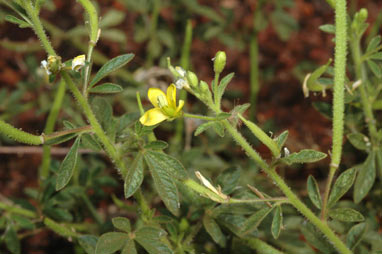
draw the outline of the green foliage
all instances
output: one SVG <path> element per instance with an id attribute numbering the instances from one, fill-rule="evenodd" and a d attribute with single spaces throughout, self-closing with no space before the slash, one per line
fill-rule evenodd
<path id="1" fill-rule="evenodd" d="M 344 0 L 336 0 L 336 25 L 326 24 L 318 29 L 334 35 L 339 43 L 348 41 L 353 63 L 341 62 L 337 50 L 335 68 L 330 67 L 332 61 L 313 69 L 304 84 L 304 91 L 329 93 L 336 89 L 333 103 L 315 101 L 314 107 L 329 118 L 336 129 L 345 127 L 345 135 L 352 146 L 347 146 L 341 160 L 329 165 L 329 181 L 325 183 L 319 169 L 324 163 L 311 166 L 317 179 L 310 175 L 307 180 L 307 195 L 320 215 L 296 195 L 303 193 L 297 180 L 289 176 L 289 165 L 316 162 L 326 158 L 327 154 L 307 148 L 291 154 L 284 148 L 289 134 L 287 130 L 276 137 L 268 135 L 270 129 L 279 132 L 278 125 L 265 131 L 244 116 L 249 104 L 238 104 L 243 98 L 235 98 L 231 104 L 228 99 L 236 96 L 233 88 L 224 96 L 229 83 L 234 82 L 234 73 L 224 74 L 224 68 L 231 69 L 233 64 L 225 58 L 234 52 L 251 47 L 251 55 L 264 53 L 252 51 L 260 33 L 270 26 L 282 41 L 288 40 L 297 29 L 300 21 L 293 18 L 294 1 L 259 1 L 253 16 L 253 26 L 247 27 L 245 21 L 237 30 L 236 11 L 229 4 L 208 6 L 195 0 L 166 2 L 152 0 L 138 1 L 127 0 L 114 3 L 119 8 L 101 9 L 102 19 L 91 1 L 79 0 L 85 12 L 85 23 L 63 31 L 60 23 L 38 18 L 41 8 L 48 12 L 54 11 L 55 5 L 48 1 L 32 1 L 1 1 L 3 19 L 20 27 L 33 29 L 47 53 L 46 59 L 62 59 L 63 65 L 58 64 L 54 74 L 41 74 L 35 57 L 27 57 L 16 65 L 30 72 L 28 80 L 19 83 L 11 93 L 6 88 L 0 89 L 0 120 L 1 144 L 11 143 L 10 139 L 32 145 L 43 145 L 46 174 L 40 174 L 38 187 L 23 189 L 28 199 L 20 200 L 0 196 L 0 241 L 11 254 L 22 253 L 20 238 L 47 229 L 72 242 L 77 252 L 137 254 L 144 253 L 270 253 L 275 254 L 284 253 L 375 253 L 381 245 L 376 218 L 378 213 L 380 186 L 374 183 L 381 180 L 382 164 L 380 118 L 374 111 L 382 108 L 380 83 L 382 53 L 381 36 L 370 35 L 364 51 L 362 38 L 367 28 L 367 11 L 362 9 L 347 19 L 351 25 L 345 25 Z M 144 110 L 139 95 L 154 83 L 159 86 L 170 80 L 162 69 L 152 68 L 155 62 L 163 67 L 167 57 L 176 58 L 182 50 L 181 65 L 186 69 L 184 76 L 168 61 L 170 70 L 177 80 L 184 79 L 183 89 L 195 97 L 187 101 L 178 118 L 200 118 L 175 127 L 172 123 L 155 126 L 143 126 L 139 119 Z M 192 38 L 203 41 L 216 40 L 233 49 L 229 52 L 219 51 L 213 63 L 214 76 L 204 81 L 196 74 L 200 67 L 190 65 L 197 63 Z M 26 111 L 35 112 L 40 121 L 50 111 L 59 117 L 50 123 L 45 134 L 33 135 L 5 123 Z M 145 57 L 137 60 L 133 68 L 145 65 L 133 74 L 124 67 L 133 59 L 133 54 L 122 54 L 110 60 L 95 47 L 99 39 L 111 42 L 111 53 L 118 48 L 126 49 L 127 33 L 143 50 Z M 75 99 L 53 97 L 51 89 L 46 89 L 47 79 L 54 88 L 61 78 Z M 87 52 L 85 65 L 79 70 L 72 70 L 72 61 L 62 49 L 72 52 Z M 1 45 L 17 51 L 37 52 L 39 43 L 30 44 L 1 41 Z M 67 147 L 70 140 L 74 141 L 61 164 L 53 159 L 51 146 L 60 144 L 61 148 Z M 342 149 L 342 132 L 335 131 L 332 138 L 338 143 L 335 147 Z M 253 144 L 246 140 L 246 126 L 258 140 Z M 354 184 L 353 203 L 344 196 Z M 260 65 L 251 72 L 268 73 L 267 67 Z M 338 86 L 342 92 L 345 85 L 345 100 L 338 99 Z M 123 30 L 126 24 L 134 24 L 133 32 Z M 272 156 L 264 155 L 263 144 L 271 150 Z M 36 102 L 24 102 L 31 96 L 38 94 Z M 344 111 L 345 125 L 336 121 Z M 348 165 L 364 159 L 365 154 L 367 158 L 360 166 Z M 187 19 L 187 29 L 179 34 L 172 31 L 185 27 Z M 349 168 L 336 177 L 337 168 Z M 119 187 L 124 182 L 124 199 Z M 117 214 L 121 217 L 109 218 L 107 214 Z M 346 68 L 347 79 L 340 79 Z M 185 37 L 184 46 L 176 42 Z M 57 56 L 52 46 L 61 50 Z M 292 148 L 293 140 L 289 139 L 288 147 Z M 338 152 L 327 153 L 336 158 Z M 187 112 L 194 111 L 202 115 L 194 115 Z M 285 182 L 291 182 L 292 190 Z M 200 180 L 195 180 L 193 171 Z M 100 66 L 95 72 L 93 66 Z M 54 43 L 50 43 L 47 33 Z M 282 172 L 278 167 L 283 164 Z"/>
<path id="2" fill-rule="evenodd" d="M 278 205 L 275 210 L 274 213 L 272 222 L 271 226 L 271 230 L 272 236 L 276 239 L 279 237 L 281 230 L 283 226 L 283 217 L 282 210 L 281 206 Z"/>
<path id="3" fill-rule="evenodd" d="M 280 161 L 285 164 L 290 165 L 297 163 L 310 163 L 318 161 L 324 159 L 327 155 L 324 153 L 317 151 L 309 149 L 304 149 L 296 153 L 293 153 L 282 158 Z"/>
<path id="4" fill-rule="evenodd" d="M 319 209 L 321 209 L 322 203 L 321 197 L 317 181 L 316 180 L 313 176 L 309 175 L 311 176 L 308 177 L 307 184 L 308 195 L 313 204 Z"/>
<path id="5" fill-rule="evenodd" d="M 119 85 L 111 83 L 105 83 L 91 88 L 89 91 L 90 93 L 103 94 L 111 94 L 118 93 L 123 91 L 123 88 Z"/>
<path id="6" fill-rule="evenodd" d="M 357 211 L 353 209 L 349 208 L 339 208 L 335 209 L 329 210 L 329 216 L 334 219 L 337 220 L 347 222 L 356 222 L 363 221 L 364 219 L 363 215 Z"/>
<path id="7" fill-rule="evenodd" d="M 117 70 L 121 68 L 133 59 L 134 55 L 135 54 L 125 54 L 116 57 L 110 60 L 102 66 L 90 83 L 90 88 L 92 87 L 102 79 L 108 75 L 112 72 Z"/>
<path id="8" fill-rule="evenodd" d="M 134 194 L 138 189 L 142 183 L 143 182 L 144 174 L 143 157 L 142 153 L 138 153 L 135 157 L 133 162 L 130 165 L 126 174 L 124 186 L 124 192 L 125 198 L 128 198 Z"/>
<path id="9" fill-rule="evenodd" d="M 359 203 L 362 199 L 364 199 L 371 189 L 374 183 L 376 176 L 375 157 L 374 152 L 370 153 L 366 160 L 362 165 L 358 167 L 358 173 L 355 181 L 354 188 L 353 198 L 355 203 Z"/>
<path id="10" fill-rule="evenodd" d="M 80 137 L 75 140 L 75 141 L 62 163 L 58 171 L 58 173 L 56 183 L 56 190 L 60 190 L 66 186 L 69 182 L 77 165 L 78 157 L 78 151 L 80 144 L 81 139 Z"/>
<path id="11" fill-rule="evenodd" d="M 354 168 L 350 168 L 342 173 L 338 178 L 335 183 L 331 191 L 328 201 L 328 206 L 329 208 L 334 206 L 341 197 L 350 189 L 353 184 L 356 177 L 356 169 Z"/>

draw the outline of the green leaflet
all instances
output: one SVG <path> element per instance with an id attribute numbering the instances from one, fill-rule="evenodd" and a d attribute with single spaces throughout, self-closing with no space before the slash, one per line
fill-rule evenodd
<path id="1" fill-rule="evenodd" d="M 66 186 L 69 182 L 77 165 L 78 151 L 78 150 L 80 143 L 81 137 L 78 137 L 75 141 L 68 153 L 65 157 L 58 171 L 57 179 L 56 180 L 56 191 L 60 190 Z"/>
<path id="2" fill-rule="evenodd" d="M 112 219 L 112 223 L 114 227 L 122 231 L 126 231 L 124 232 L 129 233 L 131 231 L 131 227 L 129 219 L 128 219 L 124 217 L 115 217 Z"/>
<path id="3" fill-rule="evenodd" d="M 354 200 L 355 203 L 359 203 L 363 198 L 365 198 L 371 189 L 374 183 L 376 177 L 375 156 L 374 152 L 373 152 L 371 153 L 370 153 L 365 162 L 360 166 L 359 171 L 359 172 L 355 181 L 354 188 L 353 196 Z"/>
<path id="4" fill-rule="evenodd" d="M 217 94 L 213 95 L 217 97 L 217 101 L 220 103 L 222 97 L 224 93 L 227 86 L 230 82 L 234 76 L 234 73 L 230 73 L 227 75 L 221 80 L 217 89 Z"/>
<path id="5" fill-rule="evenodd" d="M 127 171 L 124 183 L 124 192 L 125 198 L 128 198 L 132 196 L 138 189 L 142 183 L 144 178 L 144 177 L 143 154 L 141 152 L 136 155 L 136 156 L 134 160 L 130 165 L 128 171 Z"/>
<path id="6" fill-rule="evenodd" d="M 364 220 L 365 219 L 362 214 L 355 210 L 350 208 L 336 208 L 338 209 L 329 210 L 329 213 L 328 213 L 331 218 L 341 221 L 348 222 L 359 222 Z"/>
<path id="7" fill-rule="evenodd" d="M 126 242 L 129 238 L 128 234 L 124 233 L 116 232 L 109 232 L 100 236 L 100 237 L 97 242 L 95 254 L 111 254 L 123 248 L 123 247 L 126 243 Z"/>
<path id="8" fill-rule="evenodd" d="M 366 232 L 367 226 L 367 224 L 365 223 L 360 223 L 358 224 L 353 226 L 349 231 L 346 237 L 346 245 L 352 250 L 354 250 L 357 245 L 361 242 Z"/>
<path id="9" fill-rule="evenodd" d="M 324 153 L 310 149 L 303 149 L 297 153 L 293 153 L 281 159 L 282 162 L 288 165 L 290 165 L 296 163 L 309 163 L 318 161 L 324 159 L 327 155 Z"/>
<path id="10" fill-rule="evenodd" d="M 98 238 L 98 237 L 91 235 L 82 235 L 77 238 L 78 242 L 85 251 L 88 254 L 94 254 L 95 252 L 97 242 Z"/>
<path id="11" fill-rule="evenodd" d="M 122 67 L 128 63 L 130 61 L 131 61 L 134 56 L 134 54 L 129 53 L 131 54 L 126 54 L 118 56 L 110 60 L 101 67 L 101 68 L 97 73 L 91 82 L 90 81 L 89 88 L 90 88 L 106 76 L 112 72 Z"/>
<path id="12" fill-rule="evenodd" d="M 275 207 L 265 207 L 257 211 L 245 221 L 245 222 L 242 229 L 241 235 L 244 236 L 250 233 L 257 228 L 260 224 L 265 218 L 273 209 Z"/>
<path id="13" fill-rule="evenodd" d="M 12 226 L 7 226 L 7 228 L 3 237 L 5 244 L 9 251 L 13 254 L 20 254 L 21 252 L 21 248 L 20 241 L 15 230 Z"/>
<path id="14" fill-rule="evenodd" d="M 174 175 L 181 176 L 179 173 L 178 168 L 170 167 L 174 165 L 178 165 L 175 162 L 176 160 L 169 156 L 162 153 L 151 151 L 147 151 L 144 155 L 145 160 L 149 168 L 151 174 L 154 181 L 155 186 L 158 193 L 168 210 L 175 215 L 179 215 L 179 209 L 180 203 L 179 199 L 178 190 L 174 181 Z"/>
<path id="15" fill-rule="evenodd" d="M 149 150 L 144 153 L 144 155 L 147 162 L 148 158 L 152 163 L 154 163 L 156 167 L 160 168 L 166 171 L 174 178 L 180 180 L 184 180 L 188 178 L 188 175 L 186 170 L 184 167 L 177 159 L 162 152 L 161 152 Z"/>
<path id="16" fill-rule="evenodd" d="M 347 137 L 350 142 L 353 146 L 359 150 L 368 150 L 371 145 L 369 138 L 361 133 L 352 133 L 348 135 L 347 136 Z"/>
<path id="17" fill-rule="evenodd" d="M 111 83 L 105 83 L 91 88 L 89 91 L 90 93 L 105 94 L 111 94 L 118 93 L 123 91 L 123 88 L 119 85 Z"/>
<path id="18" fill-rule="evenodd" d="M 322 202 L 320 193 L 319 188 L 317 182 L 313 176 L 311 175 L 310 174 L 307 181 L 307 185 L 308 195 L 313 204 L 319 209 L 321 209 Z"/>
<path id="19" fill-rule="evenodd" d="M 174 252 L 160 239 L 166 236 L 166 232 L 163 230 L 155 227 L 149 226 L 145 226 L 140 228 L 135 232 L 136 237 L 135 240 L 150 254 L 171 254 Z"/>
<path id="20" fill-rule="evenodd" d="M 122 249 L 121 254 L 137 254 L 137 252 L 134 241 L 135 240 L 129 239 L 126 244 L 124 248 Z"/>
<path id="21" fill-rule="evenodd" d="M 331 191 L 328 201 L 328 208 L 329 208 L 333 207 L 340 198 L 350 189 L 354 182 L 356 175 L 356 169 L 354 168 L 350 168 L 342 173 L 338 178 L 335 183 Z"/>
<path id="22" fill-rule="evenodd" d="M 225 247 L 226 243 L 226 238 L 219 226 L 214 219 L 210 216 L 206 214 L 205 214 L 203 218 L 203 224 L 205 228 L 208 233 L 216 243 L 218 243 L 221 247 Z"/>
<path id="23" fill-rule="evenodd" d="M 281 206 L 279 205 L 277 205 L 275 210 L 271 226 L 271 230 L 272 236 L 276 239 L 279 237 L 281 230 L 283 222 L 283 218 Z"/>

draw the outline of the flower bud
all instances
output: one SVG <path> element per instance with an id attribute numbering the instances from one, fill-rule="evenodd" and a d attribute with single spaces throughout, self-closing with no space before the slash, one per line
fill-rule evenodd
<path id="1" fill-rule="evenodd" d="M 198 78 L 194 72 L 188 71 L 187 72 L 187 79 L 191 86 L 192 87 L 197 88 L 195 87 L 199 87 L 198 86 L 199 81 Z"/>
<path id="2" fill-rule="evenodd" d="M 366 21 L 367 17 L 368 17 L 368 13 L 367 9 L 363 8 L 358 12 L 358 17 L 356 18 L 360 19 L 358 20 L 363 22 Z"/>
<path id="3" fill-rule="evenodd" d="M 209 87 L 207 83 L 203 81 L 201 81 L 200 84 L 201 93 L 203 94 L 207 92 L 208 90 L 209 92 Z"/>
<path id="4" fill-rule="evenodd" d="M 214 63 L 214 71 L 216 74 L 220 74 L 223 70 L 225 66 L 226 62 L 226 53 L 223 51 L 218 51 L 213 59 Z"/>
<path id="5" fill-rule="evenodd" d="M 40 61 L 42 66 L 45 70 L 47 74 L 48 75 L 55 74 L 59 72 L 62 66 L 61 61 L 61 57 L 57 56 L 54 56 L 50 55 L 47 60 Z"/>
<path id="6" fill-rule="evenodd" d="M 186 218 L 182 218 L 179 224 L 179 231 L 181 232 L 185 232 L 190 226 Z"/>
<path id="7" fill-rule="evenodd" d="M 80 55 L 76 57 L 72 60 L 72 70 L 77 71 L 79 71 L 85 64 L 85 55 Z"/>
<path id="8" fill-rule="evenodd" d="M 183 89 L 184 87 L 189 88 L 188 82 L 182 78 L 179 79 L 178 78 L 175 82 L 175 85 L 177 89 Z"/>

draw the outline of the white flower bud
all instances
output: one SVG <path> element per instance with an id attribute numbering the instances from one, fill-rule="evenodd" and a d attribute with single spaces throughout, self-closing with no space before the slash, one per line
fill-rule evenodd
<path id="1" fill-rule="evenodd" d="M 76 57 L 72 60 L 72 70 L 77 71 L 79 71 L 85 64 L 85 55 L 83 54 L 84 55 L 80 55 Z"/>

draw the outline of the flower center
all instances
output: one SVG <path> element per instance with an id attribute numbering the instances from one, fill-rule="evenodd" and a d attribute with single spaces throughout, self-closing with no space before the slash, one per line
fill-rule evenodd
<path id="1" fill-rule="evenodd" d="M 168 106 L 168 104 L 167 100 L 163 95 L 159 95 L 157 98 L 157 101 L 159 108 L 163 109 L 161 108 Z"/>

